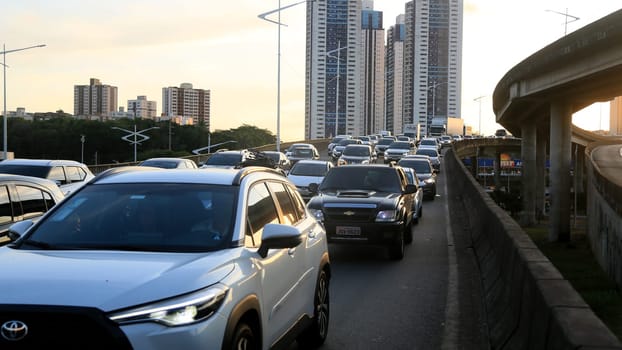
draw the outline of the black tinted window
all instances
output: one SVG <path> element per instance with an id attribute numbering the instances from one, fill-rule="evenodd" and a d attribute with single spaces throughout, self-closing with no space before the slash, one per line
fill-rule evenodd
<path id="1" fill-rule="evenodd" d="M 278 214 L 271 196 L 265 184 L 261 183 L 252 187 L 249 192 L 247 213 L 248 219 L 246 246 L 257 247 L 261 244 L 261 236 L 265 225 L 271 223 L 278 223 Z"/>
<path id="2" fill-rule="evenodd" d="M 20 185 L 16 185 L 19 202 L 21 205 L 23 213 L 25 219 L 41 215 L 48 210 L 48 203 L 52 201 L 50 194 L 33 187 Z"/>
<path id="3" fill-rule="evenodd" d="M 0 224 L 7 224 L 13 221 L 13 214 L 7 186 L 0 186 Z"/>

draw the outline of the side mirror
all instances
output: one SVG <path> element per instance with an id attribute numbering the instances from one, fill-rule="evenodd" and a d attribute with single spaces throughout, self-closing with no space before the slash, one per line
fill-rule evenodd
<path id="1" fill-rule="evenodd" d="M 24 235 L 28 230 L 34 223 L 34 221 L 29 219 L 30 220 L 26 220 L 18 222 L 10 226 L 7 233 L 8 236 L 11 241 L 15 241 Z"/>
<path id="2" fill-rule="evenodd" d="M 264 226 L 261 245 L 258 250 L 258 254 L 263 258 L 267 256 L 269 249 L 280 249 L 293 248 L 302 243 L 302 232 L 295 227 L 289 225 L 275 224 L 268 224 Z"/>
<path id="3" fill-rule="evenodd" d="M 309 191 L 314 194 L 317 194 L 319 190 L 319 185 L 316 183 L 310 183 L 308 186 Z"/>
<path id="4" fill-rule="evenodd" d="M 417 191 L 417 186 L 413 184 L 407 184 L 404 191 L 405 194 L 409 194 L 416 193 Z"/>

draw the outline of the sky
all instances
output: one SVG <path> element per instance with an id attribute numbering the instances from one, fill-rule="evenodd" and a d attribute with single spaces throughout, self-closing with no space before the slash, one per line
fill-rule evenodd
<path id="1" fill-rule="evenodd" d="M 283 142 L 304 139 L 305 33 L 305 4 L 282 10 L 281 21 L 287 25 L 281 27 L 280 123 L 277 122 L 278 62 L 278 25 L 257 18 L 259 14 L 279 8 L 279 0 L 179 0 L 175 1 L 145 0 L 55 0 L 21 0 L 4 2 L 0 14 L 0 42 L 7 51 L 42 44 L 46 46 L 6 54 L 6 109 L 11 112 L 22 106 L 30 113 L 62 110 L 73 114 L 73 85 L 88 85 L 90 78 L 97 78 L 104 84 L 118 86 L 118 106 L 127 107 L 127 101 L 141 95 L 157 102 L 158 115 L 162 107 L 162 88 L 191 82 L 194 88 L 211 90 L 211 116 L 212 130 L 235 128 L 247 123 L 277 133 L 278 124 Z M 521 0 L 464 0 L 462 83 L 462 118 L 477 131 L 481 123 L 483 134 L 491 134 L 498 128 L 492 108 L 492 96 L 494 89 L 505 73 L 528 56 L 563 36 L 566 24 L 568 34 L 622 7 L 620 0 Z M 608 129 L 609 106 L 591 106 L 575 115 L 575 124 L 589 130 Z M 404 12 L 405 0 L 375 0 L 374 9 L 383 12 L 385 30 L 394 24 L 396 16 Z M 280 0 L 281 7 L 297 2 Z M 580 18 L 575 21 L 564 14 Z"/>

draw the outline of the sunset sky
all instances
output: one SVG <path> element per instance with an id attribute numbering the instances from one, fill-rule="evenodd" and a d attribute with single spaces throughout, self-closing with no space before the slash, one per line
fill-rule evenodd
<path id="1" fill-rule="evenodd" d="M 117 86 L 119 106 L 127 106 L 127 100 L 142 95 L 157 102 L 160 114 L 162 88 L 187 82 L 198 88 L 212 90 L 212 130 L 235 128 L 245 123 L 276 132 L 277 58 L 277 25 L 256 18 L 258 14 L 278 8 L 278 0 L 179 0 L 175 2 L 158 0 L 106 1 L 84 0 L 20 0 L 3 2 L 0 14 L 1 43 L 8 51 L 44 43 L 46 47 L 6 54 L 7 111 L 24 106 L 29 113 L 62 110 L 73 114 L 73 85 L 87 85 L 90 78 L 100 79 L 103 84 Z M 491 96 L 496 85 L 507 71 L 531 54 L 564 35 L 565 16 L 554 11 L 580 17 L 578 21 L 567 24 L 569 33 L 615 11 L 622 5 L 618 0 L 526 0 L 522 1 L 464 0 L 463 33 L 462 118 L 477 131 L 479 121 L 479 103 L 473 100 L 481 95 L 481 124 L 485 134 L 491 134 L 497 127 L 492 109 Z M 302 139 L 304 133 L 305 5 L 298 5 L 282 12 L 281 45 L 281 138 L 285 141 Z M 587 129 L 608 128 L 608 107 L 596 106 L 576 117 L 575 123 Z M 396 15 L 404 12 L 404 0 L 375 0 L 375 9 L 384 12 L 384 29 L 394 24 Z M 281 0 L 282 6 L 296 2 Z"/>

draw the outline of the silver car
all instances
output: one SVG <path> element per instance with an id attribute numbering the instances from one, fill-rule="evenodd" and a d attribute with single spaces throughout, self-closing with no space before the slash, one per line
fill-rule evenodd
<path id="1" fill-rule="evenodd" d="M 2 298 L 0 306 L 0 348 L 56 349 L 267 349 L 294 339 L 306 347 L 320 347 L 326 338 L 328 329 L 330 262 L 324 228 L 307 209 L 292 183 L 274 169 L 260 168 L 193 170 L 168 170 L 145 167 L 109 169 L 59 203 L 36 223 L 26 220 L 13 225 L 10 232 L 16 241 L 0 248 L 0 264 L 7 266 L 0 275 Z"/>

